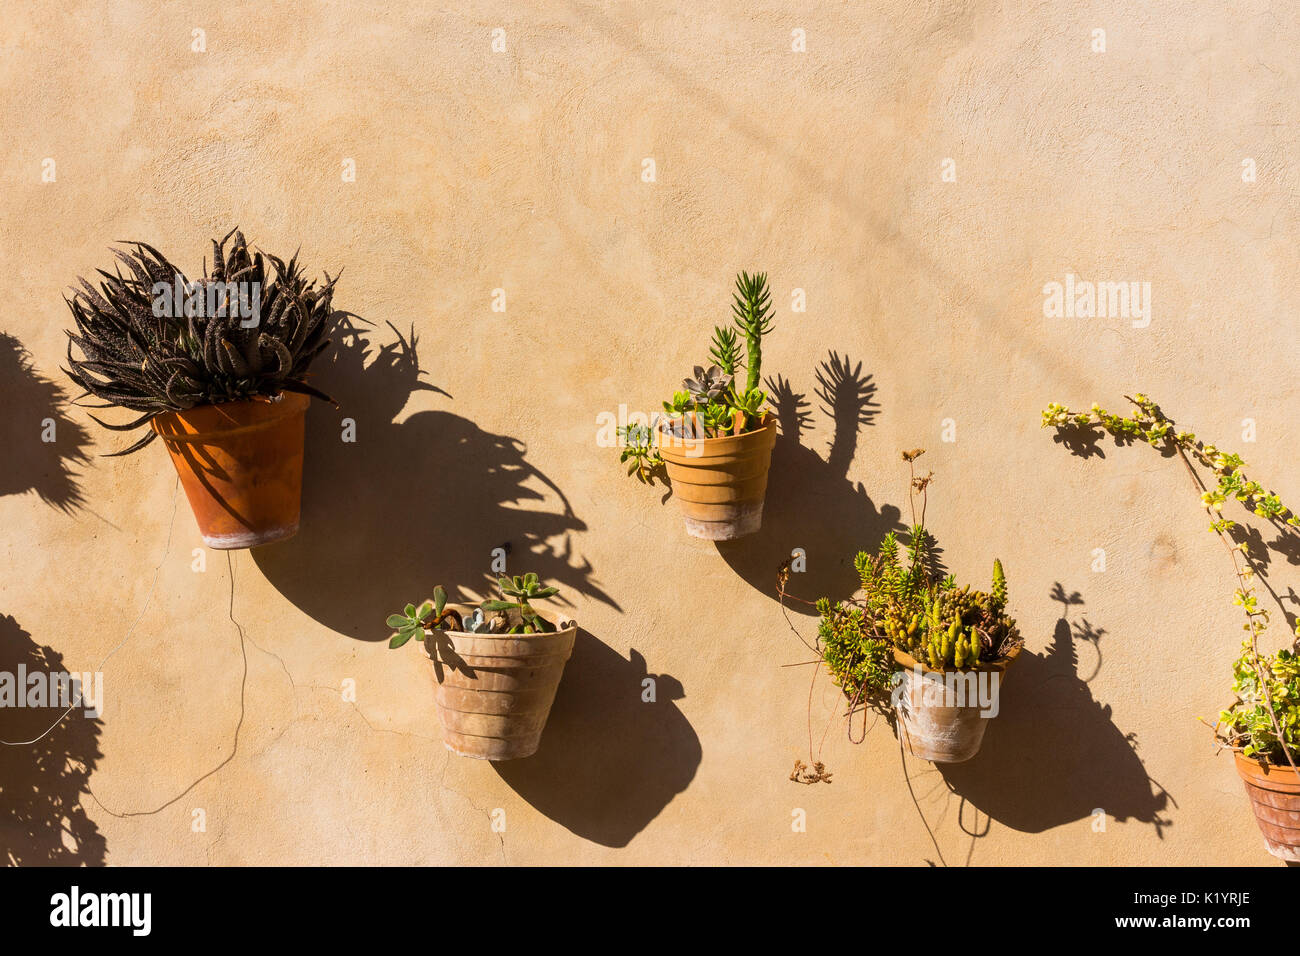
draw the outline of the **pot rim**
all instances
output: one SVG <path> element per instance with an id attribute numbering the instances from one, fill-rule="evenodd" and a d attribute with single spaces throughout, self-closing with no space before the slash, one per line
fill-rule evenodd
<path id="1" fill-rule="evenodd" d="M 310 403 L 311 397 L 306 394 L 282 390 L 274 396 L 258 396 L 229 402 L 203 403 L 184 410 L 164 412 L 150 420 L 150 426 L 156 434 L 166 442 L 181 443 L 202 443 L 218 436 L 225 437 L 264 429 L 282 420 L 304 412 Z M 185 421 L 185 416 L 194 413 L 206 416 L 223 415 L 222 409 L 251 408 L 266 409 L 265 416 L 261 420 L 249 423 L 233 423 L 224 428 L 220 423 L 200 430 L 169 432 L 162 429 L 159 422 L 181 423 Z"/>
<path id="2" fill-rule="evenodd" d="M 577 622 L 570 618 L 571 623 L 569 627 L 563 628 L 558 627 L 559 616 L 553 613 L 534 608 L 542 617 L 557 627 L 556 631 L 538 634 L 505 634 L 469 632 L 465 631 L 437 629 L 443 634 L 462 636 L 472 638 L 483 638 L 513 640 L 530 640 L 560 637 L 578 630 Z M 472 610 L 478 608 L 478 604 L 466 604 L 448 601 L 444 608 Z M 433 629 L 425 628 L 426 638 L 434 633 Z M 425 598 L 416 606 L 418 607 L 427 601 L 432 603 L 433 598 Z"/>
<path id="3" fill-rule="evenodd" d="M 1287 764 L 1279 764 L 1271 761 L 1267 763 L 1256 757 L 1247 757 L 1238 751 L 1232 751 L 1235 763 L 1240 771 L 1243 766 L 1251 769 L 1251 776 L 1268 776 L 1274 773 L 1285 776 L 1289 776 L 1300 781 L 1300 775 Z"/>
<path id="4" fill-rule="evenodd" d="M 964 668 L 953 671 L 939 670 L 934 669 L 924 662 L 918 661 L 905 651 L 896 647 L 892 648 L 895 662 L 910 670 L 920 667 L 924 673 L 943 673 L 1004 672 L 1017 657 L 1023 648 L 1023 643 L 1016 645 L 1005 658 L 995 661 L 986 662 L 982 661 L 974 668 Z"/>
<path id="5" fill-rule="evenodd" d="M 736 434 L 728 434 L 711 437 L 699 438 L 684 438 L 672 435 L 665 431 L 664 426 L 669 419 L 661 419 L 655 430 L 657 434 L 671 438 L 674 445 L 702 443 L 706 445 L 713 442 L 719 442 L 738 439 L 761 434 L 770 429 L 775 431 L 776 423 L 776 417 L 769 411 L 765 411 L 763 415 L 762 424 L 756 428 Z"/>

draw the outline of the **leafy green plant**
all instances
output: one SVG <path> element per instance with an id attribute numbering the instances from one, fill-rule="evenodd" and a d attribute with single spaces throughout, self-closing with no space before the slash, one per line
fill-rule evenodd
<path id="1" fill-rule="evenodd" d="M 1237 582 L 1232 604 L 1242 608 L 1245 618 L 1242 654 L 1234 666 L 1235 703 L 1222 712 L 1215 731 L 1223 747 L 1274 762 L 1285 762 L 1298 771 L 1296 753 L 1300 745 L 1300 684 L 1297 680 L 1296 652 L 1300 642 L 1300 620 L 1295 623 L 1295 642 L 1271 656 L 1260 655 L 1259 640 L 1268 627 L 1270 612 L 1259 604 L 1255 582 L 1259 569 L 1246 541 L 1233 540 L 1237 522 L 1222 515 L 1226 503 L 1235 501 L 1285 535 L 1300 527 L 1300 518 L 1273 492 L 1245 475 L 1242 457 L 1201 441 L 1191 431 L 1180 430 L 1150 397 L 1139 393 L 1127 398 L 1135 408 L 1129 415 L 1117 415 L 1093 404 L 1088 412 L 1077 412 L 1060 403 L 1050 403 L 1042 413 L 1042 426 L 1056 429 L 1060 440 L 1068 446 L 1091 442 L 1108 432 L 1120 446 L 1142 441 L 1166 455 L 1180 458 L 1210 519 L 1209 529 L 1218 536 L 1230 557 Z"/>
<path id="2" fill-rule="evenodd" d="M 772 310 L 766 275 L 742 273 L 737 277 L 732 306 L 735 327 L 719 326 L 714 328 L 709 351 L 710 365 L 696 365 L 670 400 L 662 402 L 663 416 L 648 427 L 633 424 L 617 429 L 623 442 L 620 462 L 628 465 L 628 473 L 647 483 L 662 462 L 655 449 L 658 426 L 680 438 L 709 438 L 740 434 L 762 427 L 766 419 L 767 394 L 761 388 L 762 338 L 772 330 Z M 740 389 L 737 379 L 743 367 L 746 385 Z M 746 345 L 742 364 L 741 334 Z"/>
<path id="3" fill-rule="evenodd" d="M 322 286 L 306 279 L 295 257 L 287 263 L 275 256 L 252 252 L 238 229 L 228 255 L 225 246 L 232 234 L 213 242 L 213 269 L 193 284 L 156 249 L 142 242 L 129 243 L 129 251 L 113 250 L 121 266 L 113 273 L 97 270 L 102 280 L 98 289 L 83 277 L 68 302 L 76 328 L 69 332 L 66 374 L 88 394 L 103 401 L 99 408 L 116 406 L 144 413 L 130 422 L 113 425 L 90 416 L 107 429 L 126 432 L 146 425 L 159 414 L 292 391 L 333 400 L 305 382 L 309 366 L 329 345 L 332 295 L 337 278 L 328 277 Z M 257 299 L 257 319 L 253 323 L 240 316 L 244 290 L 252 289 Z M 158 306 L 163 290 L 185 289 L 184 304 L 178 301 L 164 311 Z M 149 444 L 157 434 L 151 429 L 141 439 L 116 454 L 128 454 Z"/>
<path id="4" fill-rule="evenodd" d="M 426 630 L 460 631 L 472 633 L 538 634 L 556 632 L 556 626 L 540 614 L 529 602 L 552 597 L 559 593 L 558 588 L 541 584 L 537 574 L 531 572 L 525 575 L 499 578 L 498 583 L 504 597 L 513 600 L 487 599 L 480 603 L 474 615 L 469 620 L 453 608 L 447 607 L 447 593 L 441 585 L 434 588 L 434 599 L 419 605 L 407 604 L 402 612 L 389 615 L 386 619 L 387 626 L 396 632 L 390 636 L 389 648 L 400 648 L 412 638 L 423 641 Z"/>

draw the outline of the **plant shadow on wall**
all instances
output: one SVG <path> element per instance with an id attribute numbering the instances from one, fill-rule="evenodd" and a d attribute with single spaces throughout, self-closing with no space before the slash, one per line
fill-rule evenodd
<path id="1" fill-rule="evenodd" d="M 816 394 L 821 412 L 832 420 L 835 429 L 825 458 L 800 441 L 812 422 L 811 402 L 782 376 L 766 381 L 780 430 L 774 448 L 761 530 L 738 540 L 717 542 L 717 550 L 730 567 L 754 588 L 771 597 L 776 570 L 791 561 L 794 549 L 803 549 L 807 568 L 799 574 L 799 591 L 810 594 L 835 594 L 851 588 L 856 576 L 851 559 L 864 541 L 879 541 L 889 530 L 902 530 L 900 509 L 888 504 L 878 509 L 861 483 L 850 482 L 847 474 L 856 454 L 860 429 L 873 423 L 880 410 L 872 374 L 863 374 L 863 365 L 833 351 L 816 367 Z M 814 614 L 812 606 L 794 606 L 802 613 Z"/>
<path id="2" fill-rule="evenodd" d="M 686 695 L 679 680 L 670 676 L 648 673 L 646 659 L 633 648 L 627 660 L 585 630 L 580 630 L 537 754 L 525 759 L 492 763 L 499 776 L 536 809 L 581 837 L 609 847 L 624 847 L 690 783 L 703 756 L 700 741 L 676 703 Z"/>
<path id="3" fill-rule="evenodd" d="M 77 707 L 44 736 L 31 745 L 20 742 L 35 739 L 54 723 L 66 708 L 42 706 L 17 708 L 6 703 L 0 710 L 0 740 L 17 742 L 14 746 L 0 744 L 0 863 L 11 865 L 103 865 L 106 853 L 105 839 L 80 805 L 90 775 L 102 755 L 99 748 L 101 720 L 86 716 L 83 708 Z M 64 671 L 62 655 L 36 643 L 12 616 L 0 616 L 0 673 L 16 676 L 21 665 L 28 674 Z M 79 684 L 70 689 L 74 700 L 79 693 Z"/>
<path id="4" fill-rule="evenodd" d="M 446 392 L 422 380 L 413 333 L 408 339 L 393 329 L 394 340 L 375 347 L 366 321 L 348 314 L 338 319 L 333 354 L 320 360 L 318 386 L 339 400 L 340 411 L 318 403 L 307 417 L 301 531 L 291 539 L 251 550 L 253 558 L 271 584 L 305 613 L 331 629 L 363 641 L 387 640 L 383 622 L 395 595 L 428 594 L 439 581 L 494 583 L 493 550 L 504 549 L 509 570 L 523 566 L 567 590 L 619 607 L 596 583 L 591 565 L 572 554 L 572 535 L 587 529 L 556 484 L 526 458 L 526 445 L 516 438 L 487 432 L 467 419 L 447 411 L 423 410 L 398 420 L 412 395 L 423 390 L 449 397 Z M 470 600 L 468 595 L 453 595 L 452 601 Z"/>
<path id="5" fill-rule="evenodd" d="M 1295 631 L 1300 610 L 1300 596 L 1292 587 L 1280 595 L 1269 580 L 1273 556 L 1280 557 L 1292 566 L 1300 566 L 1300 531 L 1282 521 L 1270 520 L 1266 524 L 1276 536 L 1267 540 L 1258 525 L 1239 522 L 1225 531 L 1235 544 L 1246 546 L 1259 581 L 1282 612 L 1290 630 Z M 1074 456 L 1084 459 L 1095 457 L 1105 459 L 1106 455 L 1100 444 L 1107 434 L 1095 423 L 1068 422 L 1055 425 L 1054 442 L 1063 446 Z M 1121 448 L 1135 444 L 1138 439 L 1111 435 L 1114 447 Z M 1164 443 L 1157 448 L 1162 458 L 1171 459 L 1178 455 L 1175 447 Z"/>
<path id="6" fill-rule="evenodd" d="M 485 431 L 469 420 L 447 411 L 419 411 L 397 421 L 415 391 L 446 393 L 422 380 L 413 334 L 376 346 L 365 321 L 350 315 L 340 320 L 333 357 L 322 359 L 319 386 L 340 401 L 339 413 L 319 404 L 308 415 L 301 530 L 294 538 L 252 550 L 253 558 L 269 581 L 301 610 L 330 629 L 364 641 L 386 640 L 385 615 L 402 595 L 430 595 L 437 582 L 482 582 L 484 593 L 495 585 L 492 550 L 504 547 L 510 572 L 531 571 L 565 591 L 621 608 L 597 585 L 591 564 L 573 554 L 572 535 L 587 530 L 558 486 L 526 458 L 526 446 L 518 439 Z M 504 780 L 535 807 L 582 837 L 610 846 L 625 846 L 692 778 L 701 758 L 700 742 L 674 701 L 684 696 L 680 682 L 666 675 L 648 675 L 646 661 L 634 650 L 629 661 L 586 631 L 580 631 L 537 755 L 494 765 Z M 643 679 L 655 677 L 655 702 L 642 702 Z M 355 442 L 342 441 L 345 419 L 355 421 Z M 477 603 L 466 594 L 453 594 L 451 601 Z"/>
<path id="7" fill-rule="evenodd" d="M 68 399 L 62 387 L 36 372 L 28 352 L 16 338 L 0 332 L 0 393 L 6 401 L 6 413 L 0 421 L 0 448 L 5 449 L 5 462 L 0 471 L 0 496 L 35 491 L 43 501 L 65 512 L 70 512 L 82 506 L 83 502 L 74 466 L 88 463 L 89 438 L 85 428 L 65 416 Z"/>
<path id="8" fill-rule="evenodd" d="M 1150 779 L 1138 755 L 1136 735 L 1123 733 L 1111 720 L 1111 707 L 1094 700 L 1088 685 L 1101 669 L 1101 639 L 1106 632 L 1070 610 L 1084 605 L 1079 592 L 1068 592 L 1057 582 L 1050 596 L 1063 606 L 1051 647 L 1042 655 L 1025 650 L 1008 676 L 998 718 L 990 721 L 978 756 L 968 762 L 934 765 L 952 792 L 971 806 L 1011 829 L 1035 833 L 1092 816 L 1097 809 L 1104 812 L 1109 822 L 1133 820 L 1154 825 L 1159 836 L 1172 823 L 1161 814 L 1173 800 L 1161 786 Z M 1079 646 L 1091 647 L 1096 659 L 1087 677 L 1079 676 Z M 984 833 L 971 828 L 973 838 Z M 967 817 L 959 813 L 965 830 Z"/>

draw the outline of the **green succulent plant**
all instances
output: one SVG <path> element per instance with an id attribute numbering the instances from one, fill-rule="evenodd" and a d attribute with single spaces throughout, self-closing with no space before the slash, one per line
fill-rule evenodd
<path id="1" fill-rule="evenodd" d="M 916 517 L 915 508 L 905 556 L 896 533 L 887 533 L 875 554 L 859 551 L 854 560 L 862 596 L 836 602 L 824 597 L 815 603 L 820 616 L 817 649 L 833 680 L 855 701 L 862 700 L 884 713 L 889 710 L 894 671 L 899 670 L 893 655 L 895 648 L 938 671 L 961 670 L 1006 658 L 1022 642 L 1015 621 L 1005 613 L 1007 597 L 1006 577 L 1000 560 L 994 561 L 991 591 L 985 592 L 958 586 L 951 574 L 936 582 L 933 573 L 933 540 Z M 932 475 L 919 480 L 912 469 L 913 494 L 927 495 Z M 924 452 L 918 449 L 903 456 L 910 464 Z"/>
<path id="2" fill-rule="evenodd" d="M 734 376 L 737 368 L 740 363 L 740 350 L 737 332 L 729 327 L 715 327 L 710 352 L 710 356 L 713 361 L 726 375 Z"/>
<path id="3" fill-rule="evenodd" d="M 542 585 L 537 574 L 531 572 L 524 575 L 499 578 L 498 584 L 504 596 L 513 600 L 487 599 L 478 605 L 481 612 L 494 615 L 493 626 L 489 628 L 493 633 L 532 634 L 556 632 L 556 627 L 531 606 L 531 601 L 553 597 L 560 592 L 557 587 Z M 407 604 L 402 612 L 389 615 L 385 624 L 396 632 L 390 636 L 389 647 L 394 649 L 403 646 L 412 638 L 423 641 L 425 630 L 463 631 L 467 623 L 457 610 L 447 607 L 447 593 L 441 585 L 434 588 L 434 599 L 419 605 Z"/>
<path id="4" fill-rule="evenodd" d="M 628 464 L 628 475 L 634 475 L 644 483 L 652 483 L 655 477 L 659 477 L 663 469 L 664 462 L 655 445 L 652 432 L 649 426 L 642 424 L 631 424 L 618 428 L 618 434 L 623 441 L 623 449 L 620 455 L 620 462 Z"/>
<path id="5" fill-rule="evenodd" d="M 709 350 L 710 366 L 696 365 L 671 400 L 662 403 L 664 414 L 662 428 L 681 438 L 712 438 L 752 431 L 764 425 L 767 394 L 757 386 L 761 378 L 761 338 L 772 329 L 770 294 L 765 274 L 750 275 L 743 271 L 737 278 L 732 307 L 736 327 L 718 326 L 714 328 Z M 651 448 L 644 443 L 645 433 L 630 426 L 617 429 L 622 441 L 620 463 L 629 464 L 628 473 L 647 483 L 655 468 L 663 463 L 655 450 L 656 429 L 650 429 Z M 742 365 L 740 336 L 745 336 L 746 387 L 741 390 L 736 379 Z"/>
<path id="6" fill-rule="evenodd" d="M 237 228 L 220 241 L 213 240 L 213 270 L 193 284 L 155 248 L 143 242 L 129 243 L 129 251 L 113 250 L 120 267 L 113 273 L 98 269 L 101 280 L 98 289 L 83 277 L 67 302 L 76 328 L 69 331 L 66 374 L 87 394 L 103 401 L 97 408 L 119 407 L 143 413 L 131 422 L 111 424 L 91 415 L 97 423 L 113 431 L 129 431 L 146 425 L 159 414 L 292 391 L 334 401 L 305 381 L 309 366 L 329 345 L 335 276 L 320 285 L 306 279 L 295 257 L 287 263 L 273 255 L 252 252 Z M 245 290 L 252 290 L 258 305 L 255 323 L 241 316 Z M 129 454 L 149 444 L 157 434 L 151 429 L 133 445 L 112 454 Z M 184 291 L 184 305 L 169 293 L 179 288 Z M 235 239 L 227 254 L 225 246 L 233 234 Z"/>
<path id="7" fill-rule="evenodd" d="M 736 326 L 745 334 L 747 353 L 747 377 L 745 391 L 749 392 L 757 388 L 761 380 L 761 338 L 772 330 L 770 293 L 767 287 L 767 273 L 758 273 L 752 276 L 743 271 L 737 279 L 732 308 Z"/>
<path id="8" fill-rule="evenodd" d="M 486 600 L 480 606 L 484 612 L 507 612 L 518 616 L 518 621 L 512 624 L 509 633 L 527 633 L 552 632 L 556 630 L 555 626 L 539 614 L 530 604 L 531 600 L 550 598 L 559 593 L 557 587 L 541 585 L 536 572 L 511 578 L 501 577 L 498 582 L 503 594 L 515 601 L 499 600 Z"/>

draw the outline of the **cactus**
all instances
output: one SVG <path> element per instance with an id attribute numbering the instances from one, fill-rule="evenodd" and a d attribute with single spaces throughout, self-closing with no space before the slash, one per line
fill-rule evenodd
<path id="1" fill-rule="evenodd" d="M 736 279 L 736 291 L 733 295 L 733 312 L 736 325 L 745 336 L 747 352 L 747 369 L 746 392 L 757 389 L 761 380 L 761 339 L 772 329 L 770 294 L 768 290 L 766 273 L 758 273 L 752 276 L 743 271 Z"/>
<path id="2" fill-rule="evenodd" d="M 1007 587 L 1005 574 L 999 559 L 995 559 L 993 568 L 992 587 L 990 594 L 992 608 L 997 614 L 1001 614 L 1007 603 Z"/>

